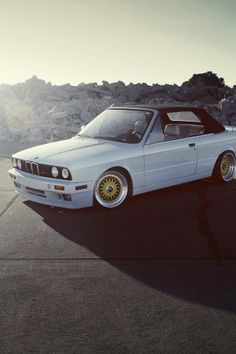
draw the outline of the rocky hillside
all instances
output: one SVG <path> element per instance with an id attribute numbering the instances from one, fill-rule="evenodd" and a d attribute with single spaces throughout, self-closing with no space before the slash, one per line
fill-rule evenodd
<path id="1" fill-rule="evenodd" d="M 14 85 L 0 85 L 0 141 L 50 141 L 73 136 L 79 131 L 81 125 L 85 124 L 106 108 L 113 104 L 120 105 L 128 102 L 133 103 L 145 103 L 170 105 L 192 105 L 206 108 L 218 119 L 226 124 L 236 125 L 236 85 L 232 88 L 225 85 L 224 80 L 211 72 L 196 74 L 180 86 L 176 85 L 163 85 L 155 84 L 151 86 L 144 83 L 126 85 L 121 81 L 110 83 L 103 81 L 100 86 L 96 82 L 74 86 L 69 84 L 57 86 L 39 79 L 35 76 L 25 82 Z"/>

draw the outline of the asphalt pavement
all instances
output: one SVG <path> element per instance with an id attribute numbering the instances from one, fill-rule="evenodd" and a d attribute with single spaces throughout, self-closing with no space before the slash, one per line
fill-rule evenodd
<path id="1" fill-rule="evenodd" d="M 27 201 L 15 196 L 14 189 L 7 175 L 10 159 L 0 157 L 0 280 L 0 353 L 7 353 L 166 353 L 236 353 L 236 220 L 235 213 L 236 181 L 226 185 L 217 185 L 207 180 L 200 181 L 149 193 L 133 198 L 122 208 L 115 210 L 103 210 L 96 208 L 69 210 L 48 207 Z"/>

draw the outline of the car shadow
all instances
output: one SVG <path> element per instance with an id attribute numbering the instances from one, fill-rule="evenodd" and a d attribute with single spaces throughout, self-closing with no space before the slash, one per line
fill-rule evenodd
<path id="1" fill-rule="evenodd" d="M 235 259 L 236 253 L 236 240 L 234 233 L 236 222 L 234 215 L 234 205 L 236 190 L 236 183 L 222 186 L 218 186 L 206 180 L 202 180 L 149 193 L 134 197 L 123 207 L 109 210 L 96 208 L 73 210 L 46 207 L 32 202 L 24 203 L 40 215 L 44 222 L 65 238 L 89 250 L 97 257 L 104 260 L 128 275 L 156 289 L 195 303 L 199 303 L 214 307 L 219 307 L 231 312 L 236 312 L 235 302 L 236 286 L 234 281 L 236 270 L 232 267 L 231 260 Z M 175 260 L 183 260 L 177 264 Z"/>

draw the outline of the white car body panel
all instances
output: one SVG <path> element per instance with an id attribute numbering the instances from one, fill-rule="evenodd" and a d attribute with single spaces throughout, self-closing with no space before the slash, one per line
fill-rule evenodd
<path id="1" fill-rule="evenodd" d="M 197 152 L 195 148 L 190 148 L 189 145 L 192 141 L 189 139 L 181 139 L 177 141 L 175 140 L 157 143 L 144 146 L 145 174 L 145 184 L 150 185 L 174 179 L 181 178 L 195 174 L 196 170 L 197 162 Z"/>
<path id="2" fill-rule="evenodd" d="M 69 169 L 73 180 L 65 180 L 39 176 L 12 168 L 9 173 L 15 184 L 17 193 L 26 199 L 43 204 L 68 208 L 79 208 L 92 206 L 94 197 L 94 186 L 99 177 L 104 171 L 116 168 L 122 168 L 128 172 L 132 181 L 132 194 L 134 195 L 211 176 L 216 162 L 221 153 L 228 150 L 236 152 L 236 130 L 228 126 L 225 131 L 216 134 L 212 133 L 190 137 L 147 144 L 147 138 L 158 114 L 156 110 L 152 121 L 140 143 L 132 144 L 92 138 L 78 137 L 34 147 L 14 154 L 12 158 L 53 166 L 61 166 Z M 68 201 L 63 199 L 63 194 L 70 194 L 72 200 Z M 61 186 L 65 189 L 61 191 L 55 190 L 55 186 Z"/>

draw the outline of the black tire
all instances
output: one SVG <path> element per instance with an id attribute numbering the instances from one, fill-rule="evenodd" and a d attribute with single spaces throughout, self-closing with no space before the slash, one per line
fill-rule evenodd
<path id="1" fill-rule="evenodd" d="M 235 173 L 236 164 L 236 160 L 234 152 L 230 151 L 225 151 L 225 152 L 221 154 L 217 160 L 213 171 L 213 175 L 212 176 L 215 181 L 219 183 L 227 183 L 233 180 Z"/>

